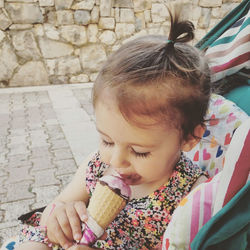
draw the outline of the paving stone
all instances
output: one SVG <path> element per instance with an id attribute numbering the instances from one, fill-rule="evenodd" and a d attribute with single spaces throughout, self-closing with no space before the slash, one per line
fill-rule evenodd
<path id="1" fill-rule="evenodd" d="M 48 186 L 44 187 L 36 187 L 31 190 L 36 194 L 36 202 L 30 207 L 33 209 L 45 206 L 53 200 L 59 194 L 60 190 L 58 186 Z"/>
<path id="2" fill-rule="evenodd" d="M 74 160 L 72 159 L 68 159 L 64 160 L 54 161 L 55 166 L 57 167 L 56 173 L 57 177 L 59 175 L 72 174 L 76 172 L 77 168 L 77 166 Z"/>
<path id="3" fill-rule="evenodd" d="M 32 166 L 31 173 L 32 173 L 36 171 L 38 171 L 46 169 L 50 169 L 56 167 L 52 164 L 51 159 L 53 158 L 47 157 L 43 157 L 39 156 L 41 157 L 37 158 L 30 159 L 31 164 L 32 162 Z"/>
<path id="4" fill-rule="evenodd" d="M 17 201 L 19 200 L 32 198 L 35 196 L 34 193 L 31 193 L 30 190 L 31 181 L 24 181 L 22 182 L 10 184 L 6 184 L 5 186 L 7 189 L 7 197 L 1 202 L 8 202 Z"/>
<path id="5" fill-rule="evenodd" d="M 25 145 L 27 138 L 27 136 L 25 135 L 21 135 L 17 136 L 8 136 L 9 142 L 8 144 L 10 145 L 15 144 L 20 144 L 24 143 Z"/>
<path id="6" fill-rule="evenodd" d="M 9 154 L 7 155 L 11 156 L 18 155 L 22 154 L 21 155 L 25 154 L 29 155 L 31 153 L 29 149 L 26 147 L 28 147 L 28 143 L 24 144 L 12 144 L 10 150 Z M 9 145 L 8 146 L 9 148 Z"/>
<path id="7" fill-rule="evenodd" d="M 28 136 L 29 134 L 27 127 L 26 128 L 18 129 L 11 129 L 10 132 L 10 136 Z"/>
<path id="8" fill-rule="evenodd" d="M 64 139 L 52 140 L 49 139 L 49 141 L 52 146 L 51 145 L 51 150 L 66 148 L 69 148 L 69 145 L 67 141 L 63 138 Z"/>
<path id="9" fill-rule="evenodd" d="M 25 117 L 26 113 L 25 115 L 25 110 L 20 108 L 20 106 L 16 106 L 16 109 L 13 110 L 11 115 L 16 118 L 17 117 Z"/>
<path id="10" fill-rule="evenodd" d="M 30 211 L 30 206 L 36 201 L 33 199 L 26 199 L 28 200 L 23 200 L 12 202 L 1 204 L 0 208 L 5 212 L 4 220 L 5 222 L 10 221 L 16 221 L 19 216 Z"/>
<path id="11" fill-rule="evenodd" d="M 0 180 L 1 186 L 4 186 L 5 183 L 8 178 L 8 176 L 6 175 L 2 175 L 4 176 L 0 176 Z M 4 188 L 1 188 L 0 193 L 5 193 L 8 191 Z"/>
<path id="12" fill-rule="evenodd" d="M 5 211 L 4 210 L 0 210 L 0 222 L 3 222 L 5 214 Z"/>
<path id="13" fill-rule="evenodd" d="M 59 185 L 60 183 L 60 182 L 55 176 L 55 169 L 46 169 L 41 171 L 41 170 L 34 172 L 34 177 L 35 183 L 31 185 L 33 186 L 31 187 L 40 187 L 52 185 Z"/>
<path id="14" fill-rule="evenodd" d="M 8 155 L 8 168 L 12 168 L 26 166 L 30 165 L 30 163 L 28 159 L 28 156 L 30 155 L 24 154 L 19 154 L 21 155 L 17 155 L 11 156 L 13 155 Z"/>
<path id="15" fill-rule="evenodd" d="M 25 166 L 17 168 L 9 168 L 8 170 L 9 174 L 8 183 L 15 183 L 22 182 L 24 180 L 31 180 L 33 179 L 31 175 L 29 173 L 30 168 L 31 170 L 31 165 L 27 166 Z"/>
<path id="16" fill-rule="evenodd" d="M 53 152 L 55 156 L 55 160 L 61 160 L 68 159 L 72 159 L 73 157 L 72 153 L 70 149 L 58 149 L 51 151 Z"/>
<path id="17" fill-rule="evenodd" d="M 11 129 L 23 129 L 27 126 L 25 121 L 21 122 L 13 123 L 11 125 Z"/>
<path id="18" fill-rule="evenodd" d="M 31 148 L 31 154 L 30 159 L 39 158 L 37 159 L 44 158 L 50 159 L 53 155 L 49 150 L 48 147 L 33 147 L 35 148 Z"/>
<path id="19" fill-rule="evenodd" d="M 1 224 L 3 227 L 4 228 L 0 229 L 0 245 L 2 245 L 6 239 L 7 239 L 11 236 L 17 235 L 20 229 L 20 226 L 19 225 L 12 227 L 7 227 L 8 226 L 6 224 L 2 224 L 1 222 Z M 3 226 L 6 226 L 6 229 L 5 227 Z"/>

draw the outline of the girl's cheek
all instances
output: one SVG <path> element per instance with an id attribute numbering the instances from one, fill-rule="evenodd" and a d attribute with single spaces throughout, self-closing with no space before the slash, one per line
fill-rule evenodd
<path id="1" fill-rule="evenodd" d="M 112 149 L 104 146 L 102 145 L 100 145 L 99 149 L 101 161 L 105 163 L 105 164 L 109 164 L 110 163 L 111 153 Z"/>

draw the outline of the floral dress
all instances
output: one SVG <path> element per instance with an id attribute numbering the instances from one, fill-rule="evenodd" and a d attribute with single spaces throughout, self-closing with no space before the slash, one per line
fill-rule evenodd
<path id="1" fill-rule="evenodd" d="M 193 185 L 201 175 L 206 175 L 199 167 L 195 165 L 182 153 L 179 161 L 176 165 L 172 174 L 168 182 L 149 195 L 139 199 L 131 199 L 124 208 L 106 230 L 107 235 L 104 240 L 97 240 L 93 247 L 105 249 L 152 249 L 158 247 L 161 243 L 162 237 L 171 218 L 173 212 L 183 197 L 189 193 Z M 13 250 L 18 241 L 19 244 L 28 241 L 34 241 L 43 243 L 49 246 L 54 250 L 63 250 L 62 247 L 50 243 L 47 236 L 46 228 L 39 226 L 41 214 L 43 208 L 37 210 L 21 216 L 20 219 L 24 223 L 20 232 L 18 239 L 12 239 L 1 248 L 4 249 Z M 86 179 L 86 187 L 91 197 L 98 180 L 110 166 L 101 162 L 99 153 L 96 153 L 88 164 Z"/>
<path id="2" fill-rule="evenodd" d="M 167 183 L 156 190 L 151 194 L 145 197 L 138 199 L 131 199 L 126 206 L 109 226 L 106 230 L 107 236 L 105 240 L 98 240 L 94 245 L 94 247 L 106 249 L 152 249 L 158 246 L 161 242 L 162 236 L 171 218 L 172 213 L 184 196 L 187 195 L 195 182 L 203 173 L 200 168 L 192 163 L 188 158 L 181 154 L 181 158 L 175 167 L 172 175 Z M 96 183 L 99 178 L 102 177 L 105 171 L 110 166 L 101 162 L 99 153 L 97 153 L 89 163 L 87 169 L 86 180 L 87 190 L 91 196 L 95 188 Z"/>

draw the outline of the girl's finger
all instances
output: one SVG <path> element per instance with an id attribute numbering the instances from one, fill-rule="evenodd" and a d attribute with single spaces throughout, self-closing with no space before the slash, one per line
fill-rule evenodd
<path id="1" fill-rule="evenodd" d="M 87 210 L 84 202 L 80 201 L 78 201 L 74 203 L 74 206 L 81 220 L 81 221 L 86 222 L 88 217 L 87 216 Z"/>
<path id="2" fill-rule="evenodd" d="M 73 206 L 68 206 L 66 210 L 67 216 L 68 217 L 71 228 L 73 234 L 73 238 L 77 241 L 81 239 L 82 235 L 81 228 L 81 222 L 76 210 L 75 211 L 75 207 L 72 205 Z"/>
<path id="3" fill-rule="evenodd" d="M 56 219 L 53 223 L 53 230 L 48 230 L 48 236 L 49 240 L 53 243 L 59 244 L 65 248 L 65 249 L 69 248 L 72 244 L 67 238 L 64 234 L 60 226 L 58 221 Z"/>
<path id="4" fill-rule="evenodd" d="M 73 241 L 73 237 L 71 227 L 68 216 L 67 217 L 67 213 L 65 210 L 62 214 L 61 212 L 57 217 L 57 220 L 60 226 L 61 230 L 63 233 L 67 238 L 69 240 Z"/>

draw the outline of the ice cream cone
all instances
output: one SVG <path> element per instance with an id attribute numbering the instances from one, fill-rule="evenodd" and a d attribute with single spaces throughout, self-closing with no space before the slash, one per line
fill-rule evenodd
<path id="1" fill-rule="evenodd" d="M 88 211 L 89 213 L 100 226 L 104 229 L 112 222 L 119 213 L 125 206 L 127 202 L 124 198 L 119 195 L 112 190 L 109 186 L 101 184 L 99 181 L 96 186 L 95 191 L 92 196 L 88 207 Z"/>
<path id="2" fill-rule="evenodd" d="M 82 240 L 81 238 L 80 244 L 86 245 L 90 245 L 94 243 L 96 239 L 100 237 L 104 232 L 107 227 L 117 216 L 120 212 L 125 206 L 131 194 L 131 191 L 129 186 L 123 182 L 121 178 L 113 176 L 105 176 L 100 179 L 97 183 L 94 191 L 91 198 L 87 209 L 89 217 L 88 221 L 86 222 L 86 226 L 84 230 Z"/>

